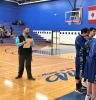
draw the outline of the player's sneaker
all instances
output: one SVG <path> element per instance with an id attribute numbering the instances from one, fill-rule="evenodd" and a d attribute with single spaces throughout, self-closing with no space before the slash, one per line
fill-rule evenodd
<path id="1" fill-rule="evenodd" d="M 91 96 L 86 95 L 85 98 L 85 100 L 91 100 Z"/>

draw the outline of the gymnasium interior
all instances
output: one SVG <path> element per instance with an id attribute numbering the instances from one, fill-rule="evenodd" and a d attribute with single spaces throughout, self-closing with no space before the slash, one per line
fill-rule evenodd
<path id="1" fill-rule="evenodd" d="M 76 55 L 75 46 L 75 38 L 81 33 L 81 29 L 85 27 L 89 28 L 91 27 L 95 27 L 96 29 L 96 15 L 93 14 L 95 13 L 90 14 L 92 6 L 96 11 L 96 0 L 41 0 L 0 0 L 0 100 L 55 100 L 84 100 L 85 96 L 84 94 L 80 94 L 75 92 L 75 53 Z M 32 76 L 36 78 L 35 82 L 27 79 L 26 69 L 24 69 L 24 73 L 22 79 L 15 80 L 16 75 L 17 77 L 18 69 L 18 48 L 16 45 L 15 41 L 16 37 L 22 34 L 23 33 L 23 29 L 25 26 L 29 28 L 30 29 L 30 33 L 29 33 L 32 37 L 34 41 L 34 45 L 32 48 L 32 60 L 31 65 L 32 69 Z M 4 29 L 5 33 L 1 34 L 2 33 L 2 29 Z M 92 22 L 92 18 L 95 19 Z"/>

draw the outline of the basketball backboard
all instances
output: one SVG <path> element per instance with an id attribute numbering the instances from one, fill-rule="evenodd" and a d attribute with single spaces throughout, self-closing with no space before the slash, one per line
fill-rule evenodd
<path id="1" fill-rule="evenodd" d="M 69 24 L 69 25 L 74 24 L 81 24 L 82 20 L 82 8 L 78 8 L 78 9 L 71 11 L 69 11 L 65 12 L 65 22 Z"/>

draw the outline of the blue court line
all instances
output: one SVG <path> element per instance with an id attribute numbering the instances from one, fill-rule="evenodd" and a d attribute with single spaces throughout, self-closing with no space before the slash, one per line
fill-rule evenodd
<path id="1" fill-rule="evenodd" d="M 45 54 L 52 55 L 56 55 L 60 54 L 71 53 L 75 51 L 73 49 L 73 51 L 69 49 L 70 50 L 57 49 L 51 49 L 47 50 L 33 50 L 33 53 Z"/>

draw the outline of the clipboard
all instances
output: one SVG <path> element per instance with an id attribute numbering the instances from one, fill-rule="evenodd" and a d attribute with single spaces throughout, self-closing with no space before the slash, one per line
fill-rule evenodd
<path id="1" fill-rule="evenodd" d="M 32 39 L 26 39 L 26 42 L 23 46 L 23 48 L 30 48 L 32 45 Z"/>

